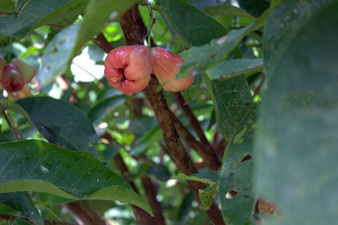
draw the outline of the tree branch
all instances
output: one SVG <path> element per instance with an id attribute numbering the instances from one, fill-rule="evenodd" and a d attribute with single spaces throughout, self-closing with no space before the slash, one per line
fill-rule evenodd
<path id="1" fill-rule="evenodd" d="M 203 145 L 204 149 L 210 157 L 215 165 L 214 167 L 209 169 L 215 170 L 219 170 L 218 169 L 221 165 L 221 163 L 218 158 L 215 152 L 215 151 L 207 139 L 200 125 L 200 124 L 190 108 L 186 103 L 185 105 L 185 101 L 182 95 L 178 92 L 173 94 L 180 105 L 181 107 L 184 111 L 193 128 L 197 134 L 199 138 L 202 145 Z"/>
<path id="2" fill-rule="evenodd" d="M 144 91 L 147 98 L 150 102 L 153 108 L 163 135 L 166 144 L 170 155 L 177 166 L 184 174 L 188 175 L 198 173 L 197 169 L 193 164 L 185 150 L 182 143 L 172 122 L 169 109 L 167 105 L 166 100 L 162 91 L 156 92 L 159 82 L 153 74 L 152 79 L 147 87 Z M 131 9 L 126 12 L 119 20 L 125 36 L 128 45 L 142 44 L 143 37 L 148 33 L 138 10 L 138 6 L 134 5 Z M 220 211 L 214 202 L 208 211 L 207 211 L 210 221 L 217 225 L 225 224 Z M 199 196 L 198 190 L 206 188 L 206 187 L 203 183 L 194 181 L 188 181 L 189 184 L 198 200 Z"/>
<path id="3" fill-rule="evenodd" d="M 9 220 L 16 220 L 14 219 L 19 218 L 26 221 L 27 222 L 32 224 L 29 220 L 25 218 L 12 215 L 2 214 L 0 214 L 0 219 L 8 221 Z M 44 225 L 77 225 L 72 223 L 63 222 L 48 220 L 44 220 Z"/>
<path id="4" fill-rule="evenodd" d="M 105 223 L 97 213 L 84 201 L 75 201 L 77 202 L 73 202 L 65 204 L 67 208 L 69 208 L 84 224 L 89 225 L 106 225 Z"/>
<path id="5" fill-rule="evenodd" d="M 207 166 L 212 170 L 217 170 L 218 168 L 219 161 L 217 157 L 209 151 L 205 151 L 204 146 L 199 142 L 195 139 L 195 138 L 189 131 L 179 120 L 175 115 L 175 114 L 170 111 L 171 118 L 180 137 L 182 137 L 185 142 L 192 148 L 195 150 L 198 155 L 202 158 L 206 165 Z"/>

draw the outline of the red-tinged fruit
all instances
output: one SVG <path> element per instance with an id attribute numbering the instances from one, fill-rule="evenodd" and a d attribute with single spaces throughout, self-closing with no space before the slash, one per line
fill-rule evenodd
<path id="1" fill-rule="evenodd" d="M 153 56 L 150 51 L 146 46 L 140 45 L 134 45 L 130 46 L 123 46 L 112 50 L 108 55 L 105 60 L 105 70 L 104 72 L 109 82 L 113 87 L 122 92 L 130 96 L 144 89 L 148 84 L 151 79 L 152 68 L 153 64 Z"/>
<path id="2" fill-rule="evenodd" d="M 194 77 L 188 75 L 184 78 L 180 79 L 176 79 L 177 74 L 181 66 L 184 62 L 180 56 L 171 52 L 171 51 L 162 48 L 156 47 L 152 47 L 152 53 L 154 56 L 154 60 L 153 71 L 158 80 L 162 84 L 165 91 L 178 92 L 182 90 L 186 89 L 191 86 L 194 81 Z"/>
<path id="3" fill-rule="evenodd" d="M 9 93 L 11 93 L 19 91 L 24 87 L 24 79 L 18 71 L 18 69 L 14 64 L 10 63 L 11 64 L 8 64 L 3 67 L 2 74 L 0 80 L 0 85 Z"/>
<path id="4" fill-rule="evenodd" d="M 36 67 L 27 63 L 22 60 L 18 58 L 16 58 L 12 60 L 12 63 L 17 67 L 18 71 L 22 76 L 25 84 L 29 83 L 34 77 L 37 71 Z"/>

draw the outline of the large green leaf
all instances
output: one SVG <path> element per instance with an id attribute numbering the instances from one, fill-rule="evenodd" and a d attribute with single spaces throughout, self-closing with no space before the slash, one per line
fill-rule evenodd
<path id="1" fill-rule="evenodd" d="M 226 150 L 223 160 L 219 183 L 219 194 L 221 205 L 221 210 L 225 220 L 226 224 L 243 225 L 250 224 L 253 218 L 253 214 L 256 201 L 256 196 L 252 189 L 253 189 L 253 137 L 254 131 L 257 126 L 255 116 L 255 108 L 253 107 L 243 119 L 237 129 L 235 134 Z"/>
<path id="2" fill-rule="evenodd" d="M 37 225 L 41 225 L 45 224 L 39 213 L 37 209 L 36 209 L 32 200 L 28 193 L 24 192 L 15 192 L 11 193 L 4 193 L 0 194 L 0 203 L 2 203 L 9 206 L 14 209 L 21 214 L 26 218 L 32 222 Z"/>
<path id="3" fill-rule="evenodd" d="M 336 172 L 337 164 L 338 108 L 337 53 L 338 19 L 337 15 L 338 7 L 337 0 L 330 4 L 319 1 L 298 2 L 290 1 L 286 1 L 276 9 L 269 20 L 266 32 L 272 33 L 279 37 L 266 39 L 264 41 L 271 41 L 265 48 L 264 60 L 267 64 L 267 75 L 270 79 L 268 83 L 269 88 L 262 103 L 259 130 L 258 128 L 256 151 L 258 156 L 256 163 L 257 181 L 256 185 L 258 190 L 277 205 L 278 212 L 276 217 L 264 222 L 275 225 L 284 224 L 319 224 L 324 225 L 337 223 L 337 199 L 338 176 Z M 273 26 L 273 24 L 283 24 L 287 29 L 282 26 Z M 282 50 L 275 45 L 283 45 Z M 273 54 L 276 58 L 270 58 Z"/>
<path id="4" fill-rule="evenodd" d="M 19 191 L 25 191 L 44 192 L 67 198 L 74 199 L 111 200 L 116 200 L 133 204 L 142 208 L 151 213 L 151 209 L 145 200 L 134 192 L 131 186 L 118 174 L 110 170 L 101 163 L 88 152 L 76 152 L 70 151 L 58 146 L 43 141 L 34 140 L 0 143 L 0 193 L 5 193 Z"/>
<path id="5" fill-rule="evenodd" d="M 238 76 L 223 80 L 219 79 L 211 80 L 206 76 L 203 77 L 205 81 L 212 98 L 213 98 L 216 115 L 216 119 L 218 127 L 224 138 L 230 139 L 234 133 L 237 127 L 250 109 L 253 107 L 253 102 L 251 93 L 244 74 L 239 76 Z"/>
<path id="6" fill-rule="evenodd" d="M 171 29 L 189 46 L 198 46 L 206 44 L 213 39 L 219 38 L 227 34 L 227 30 L 219 23 L 212 17 L 201 11 L 192 5 L 185 1 L 181 0 L 157 0 L 157 5 L 159 8 L 162 15 L 167 22 Z"/>
<path id="7" fill-rule="evenodd" d="M 77 15 L 83 12 L 88 1 L 84 0 L 40 0 L 38 1 L 29 1 L 22 10 L 14 14 L 3 17 L 0 18 L 0 34 L 20 36 L 22 37 L 26 35 L 33 29 L 39 26 L 70 16 Z"/>
<path id="8" fill-rule="evenodd" d="M 94 129 L 92 124 L 82 111 L 71 104 L 67 102 L 46 97 L 30 97 L 32 98 L 27 98 L 17 101 L 18 105 L 25 109 L 35 126 L 44 137 L 50 142 L 70 150 L 79 151 L 87 151 L 96 156 L 96 149 L 93 144 L 97 143 L 99 139 Z"/>

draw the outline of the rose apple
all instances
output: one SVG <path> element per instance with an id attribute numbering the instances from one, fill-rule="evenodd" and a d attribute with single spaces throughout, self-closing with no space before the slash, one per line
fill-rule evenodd
<path id="1" fill-rule="evenodd" d="M 152 69 L 153 61 L 153 57 L 150 51 L 146 46 L 140 45 L 134 45 L 130 46 L 123 46 L 112 50 L 108 55 L 105 60 L 104 66 L 106 67 L 104 72 L 109 82 L 113 87 L 122 92 L 128 95 L 132 95 L 144 89 L 148 84 L 151 78 Z"/>
<path id="2" fill-rule="evenodd" d="M 14 64 L 10 63 L 11 64 L 8 64 L 3 67 L 2 74 L 0 80 L 0 85 L 9 93 L 11 93 L 19 91 L 24 87 L 24 79 L 20 73 L 19 74 L 18 69 Z"/>
<path id="3" fill-rule="evenodd" d="M 163 86 L 163 89 L 167 91 L 176 92 L 186 89 L 194 82 L 194 77 L 190 76 L 180 79 L 176 79 L 177 74 L 181 66 L 184 62 L 180 56 L 171 52 L 171 51 L 162 48 L 156 47 L 152 47 L 152 53 L 154 56 L 154 60 L 153 71 L 155 75 Z"/>

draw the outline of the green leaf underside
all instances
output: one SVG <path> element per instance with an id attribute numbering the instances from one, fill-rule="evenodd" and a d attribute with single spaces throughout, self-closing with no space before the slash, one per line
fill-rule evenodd
<path id="1" fill-rule="evenodd" d="M 218 64 L 211 68 L 206 71 L 210 79 L 217 79 L 222 78 L 226 79 L 246 73 L 252 73 L 254 72 L 263 70 L 263 63 L 262 58 L 256 58 L 254 59 L 232 59 L 224 61 L 219 62 Z"/>
<path id="2" fill-rule="evenodd" d="M 256 202 L 256 197 L 252 190 L 253 182 L 253 137 L 256 126 L 255 112 L 255 108 L 253 107 L 242 120 L 235 133 L 235 134 L 226 150 L 223 161 L 219 183 L 219 193 L 221 205 L 221 210 L 225 220 L 226 224 L 231 224 L 242 225 L 249 224 L 253 217 L 253 213 Z M 233 190 L 238 193 L 233 197 L 229 192 Z"/>
<path id="3" fill-rule="evenodd" d="M 33 97 L 20 100 L 16 103 L 26 110 L 35 126 L 44 137 L 50 142 L 70 150 L 77 151 L 87 151 L 96 157 L 96 148 L 92 145 L 98 142 L 99 139 L 94 129 L 92 124 L 81 110 L 77 108 L 68 102 L 47 97 Z"/>
<path id="4" fill-rule="evenodd" d="M 0 144 L 0 193 L 20 191 L 25 191 L 44 192 L 71 199 L 115 200 L 132 204 L 140 207 L 151 213 L 151 209 L 144 199 L 135 193 L 129 184 L 118 174 L 108 169 L 89 153 L 85 152 L 73 152 L 43 141 L 31 140 L 26 141 L 10 142 Z"/>
<path id="5" fill-rule="evenodd" d="M 87 3 L 86 0 L 46 0 L 40 0 L 38 1 L 31 1 L 19 12 L 11 15 L 5 16 L 0 18 L 0 32 L 1 34 L 18 36 L 22 37 L 28 34 L 33 29 L 51 22 L 59 20 L 65 18 L 69 16 L 77 15 L 83 12 Z"/>
<path id="6" fill-rule="evenodd" d="M 303 2 L 285 1 L 285 3 L 275 8 L 267 25 L 267 33 L 273 32 L 277 37 L 270 37 L 263 40 L 267 43 L 263 60 L 267 62 L 268 90 L 262 103 L 261 120 L 257 135 L 257 181 L 256 185 L 259 192 L 267 196 L 270 200 L 275 202 L 281 214 L 265 222 L 273 225 L 286 224 L 336 224 L 338 205 L 333 203 L 338 201 L 336 193 L 338 183 L 337 166 L 338 104 L 337 62 L 338 58 L 336 53 L 338 32 L 337 23 L 338 2 L 334 1 L 330 4 L 323 1 L 315 1 Z M 275 59 L 269 58 L 273 53 L 276 57 Z M 279 23 L 287 27 L 279 26 L 273 26 Z M 275 45 L 283 45 L 281 49 Z M 285 23 L 285 18 L 290 19 Z"/>
<path id="7" fill-rule="evenodd" d="M 172 176 L 172 179 L 178 179 L 191 180 L 198 181 L 204 183 L 213 185 L 214 184 L 218 182 L 219 176 L 219 172 L 217 171 L 210 171 L 208 172 L 202 172 L 197 174 L 187 175 L 180 173 L 180 174 L 176 176 Z"/>
<path id="8" fill-rule="evenodd" d="M 227 30 L 216 20 L 212 17 L 201 11 L 194 6 L 187 2 L 182 0 L 173 0 L 169 1 L 165 0 L 158 0 L 156 3 L 160 10 L 160 12 L 165 19 L 169 25 L 179 36 L 187 45 L 192 46 L 198 46 L 206 44 L 212 40 L 212 39 L 219 38 L 227 34 Z"/>

